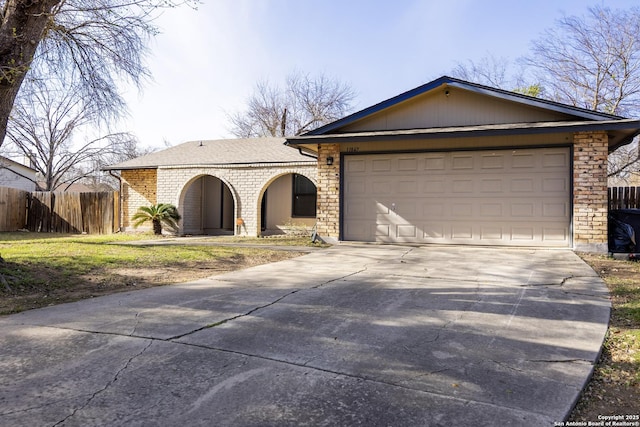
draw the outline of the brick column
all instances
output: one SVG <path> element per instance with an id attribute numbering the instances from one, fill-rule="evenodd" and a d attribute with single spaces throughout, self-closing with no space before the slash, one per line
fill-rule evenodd
<path id="1" fill-rule="evenodd" d="M 317 234 L 324 240 L 331 243 L 337 243 L 339 236 L 339 231 L 340 188 L 340 148 L 338 144 L 318 144 L 318 173 L 317 200 Z M 333 165 L 327 165 L 327 158 L 332 156 L 333 160 Z"/>
<path id="2" fill-rule="evenodd" d="M 607 215 L 608 211 L 607 176 L 608 142 L 608 135 L 604 132 L 579 132 L 574 134 L 573 177 L 573 239 L 574 249 L 578 251 L 597 252 L 604 253 L 608 251 Z"/>

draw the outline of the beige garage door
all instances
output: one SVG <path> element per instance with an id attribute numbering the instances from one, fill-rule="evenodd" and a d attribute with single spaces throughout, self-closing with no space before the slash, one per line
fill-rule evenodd
<path id="1" fill-rule="evenodd" d="M 343 240 L 388 242 L 566 247 L 570 245 L 570 148 L 528 149 L 398 154 L 344 155 Z"/>

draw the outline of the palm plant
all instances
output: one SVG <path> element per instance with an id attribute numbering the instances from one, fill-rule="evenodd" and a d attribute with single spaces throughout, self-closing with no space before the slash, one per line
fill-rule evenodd
<path id="1" fill-rule="evenodd" d="M 181 218 L 176 207 L 173 204 L 159 203 L 155 205 L 139 207 L 137 212 L 132 217 L 134 229 L 150 220 L 152 222 L 154 234 L 161 235 L 163 225 L 175 232 L 178 231 L 178 222 Z"/>

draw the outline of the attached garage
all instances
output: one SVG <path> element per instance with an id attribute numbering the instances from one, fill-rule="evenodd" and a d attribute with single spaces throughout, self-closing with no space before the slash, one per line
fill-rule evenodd
<path id="1" fill-rule="evenodd" d="M 288 138 L 286 144 L 318 159 L 317 232 L 326 242 L 351 241 L 394 243 L 486 245 L 529 247 L 570 248 L 578 251 L 607 252 L 607 154 L 631 142 L 640 132 L 640 121 L 589 110 L 476 84 L 445 76 L 300 136 Z"/>
<path id="2" fill-rule="evenodd" d="M 430 243 L 569 247 L 571 242 L 571 186 L 570 181 L 571 159 L 569 147 L 544 148 L 386 154 L 344 155 L 343 240 L 391 243 Z"/>

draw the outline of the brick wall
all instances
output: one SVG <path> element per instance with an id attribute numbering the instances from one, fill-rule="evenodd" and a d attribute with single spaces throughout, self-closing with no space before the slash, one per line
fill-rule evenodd
<path id="1" fill-rule="evenodd" d="M 263 194 L 267 187 L 280 176 L 293 173 L 304 175 L 313 182 L 317 184 L 317 167 L 315 163 L 305 162 L 284 164 L 236 165 L 209 167 L 171 167 L 158 169 L 157 184 L 157 201 L 167 203 L 171 203 L 177 206 L 183 218 L 181 225 L 187 225 L 190 229 L 186 232 L 195 233 L 199 225 L 202 213 L 202 204 L 198 198 L 196 189 L 191 186 L 201 177 L 207 175 L 220 179 L 229 189 L 233 197 L 235 218 L 242 218 L 244 225 L 235 231 L 237 235 L 255 236 L 260 235 L 260 205 Z"/>
<path id="2" fill-rule="evenodd" d="M 318 235 L 330 241 L 337 241 L 339 237 L 340 201 L 340 146 L 337 144 L 319 144 L 318 149 L 318 163 L 317 167 L 318 171 L 317 218 L 317 227 Z M 327 158 L 332 156 L 333 160 L 333 165 L 327 165 Z"/>
<path id="3" fill-rule="evenodd" d="M 148 206 L 157 203 L 157 170 L 153 169 L 139 169 L 137 170 L 125 170 L 121 171 L 122 185 L 122 225 L 125 229 L 132 228 L 131 218 L 140 206 Z"/>
<path id="4" fill-rule="evenodd" d="M 574 135 L 573 182 L 574 188 L 573 195 L 573 230 L 574 248 L 579 251 L 600 252 L 606 252 L 608 239 L 607 230 L 607 210 L 608 206 L 607 179 L 608 137 L 605 132 L 579 132 Z"/>

